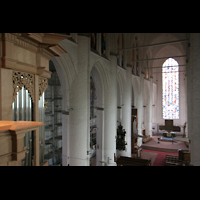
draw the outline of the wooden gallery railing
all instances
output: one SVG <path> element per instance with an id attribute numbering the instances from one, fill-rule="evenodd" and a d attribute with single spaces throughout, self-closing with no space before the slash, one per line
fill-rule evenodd
<path id="1" fill-rule="evenodd" d="M 23 139 L 25 135 L 27 132 L 36 130 L 39 126 L 43 126 L 44 124 L 43 122 L 29 121 L 4 121 L 0 120 L 0 166 L 21 166 L 21 161 L 25 156 L 27 149 L 27 148 L 24 144 Z M 38 155 L 34 155 L 35 159 L 39 154 Z M 36 145 L 35 143 L 34 146 Z"/>

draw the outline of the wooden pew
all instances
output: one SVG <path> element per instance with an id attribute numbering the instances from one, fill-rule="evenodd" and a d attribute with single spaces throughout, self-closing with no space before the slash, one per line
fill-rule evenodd
<path id="1" fill-rule="evenodd" d="M 117 162 L 117 166 L 151 166 L 151 160 L 144 159 L 140 158 L 134 158 L 130 157 L 120 156 L 120 158 L 118 158 L 116 162 Z"/>

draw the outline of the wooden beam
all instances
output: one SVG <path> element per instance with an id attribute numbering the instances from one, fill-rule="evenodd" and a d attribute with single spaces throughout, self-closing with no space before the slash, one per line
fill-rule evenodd
<path id="1" fill-rule="evenodd" d="M 179 65 L 169 66 L 165 66 L 165 68 L 170 67 L 182 67 L 186 66 L 186 64 L 184 65 Z M 160 68 L 164 68 L 161 66 L 157 66 L 159 67 L 144 67 L 144 69 L 149 69 Z"/>
<path id="2" fill-rule="evenodd" d="M 48 33 L 44 33 L 44 36 L 42 40 L 42 43 L 47 44 L 59 44 L 60 41 L 66 39 L 70 38 L 73 36 L 62 34 Z"/>
<path id="3" fill-rule="evenodd" d="M 66 39 L 70 38 L 72 36 L 62 34 L 48 33 L 22 33 L 22 35 L 28 38 L 33 40 L 38 43 L 50 45 L 55 45 L 59 44 L 60 41 Z"/>

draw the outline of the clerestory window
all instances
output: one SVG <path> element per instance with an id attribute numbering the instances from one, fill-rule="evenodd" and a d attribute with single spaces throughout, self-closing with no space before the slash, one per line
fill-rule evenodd
<path id="1" fill-rule="evenodd" d="M 179 66 L 177 61 L 172 58 L 168 58 L 163 64 L 162 69 L 162 95 L 163 115 L 163 119 L 179 119 Z"/>

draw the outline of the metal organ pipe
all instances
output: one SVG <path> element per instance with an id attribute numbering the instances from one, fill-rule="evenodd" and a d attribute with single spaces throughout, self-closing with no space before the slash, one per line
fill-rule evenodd
<path id="1" fill-rule="evenodd" d="M 24 88 L 26 87 L 22 87 L 22 89 L 18 92 L 16 97 L 12 105 L 13 109 L 13 120 L 16 121 L 22 120 L 25 121 L 32 121 L 32 101 L 29 93 L 27 92 L 29 91 Z M 31 165 L 31 161 L 30 160 L 32 157 L 31 152 L 32 154 L 32 136 L 31 131 L 27 133 L 26 134 L 24 140 L 24 146 L 27 146 L 27 151 L 25 155 L 25 164 L 26 166 Z"/>

